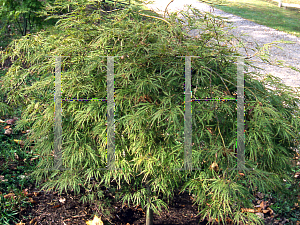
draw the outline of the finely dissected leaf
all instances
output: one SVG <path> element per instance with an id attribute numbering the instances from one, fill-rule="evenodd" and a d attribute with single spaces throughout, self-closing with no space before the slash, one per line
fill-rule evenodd
<path id="1" fill-rule="evenodd" d="M 229 97 L 235 99 L 237 94 L 236 59 L 239 54 L 225 46 L 219 46 L 217 42 L 229 44 L 233 37 L 222 31 L 225 22 L 191 8 L 189 12 L 179 12 L 164 19 L 150 16 L 133 6 L 109 13 L 99 6 L 89 1 L 58 1 L 50 7 L 49 15 L 59 20 L 53 28 L 20 39 L 10 45 L 7 52 L 2 52 L 2 59 L 12 58 L 12 66 L 1 79 L 8 104 L 12 106 L 23 104 L 22 116 L 14 129 L 22 131 L 30 128 L 29 139 L 35 142 L 34 149 L 41 159 L 33 175 L 37 181 L 49 177 L 43 188 L 65 190 L 86 191 L 83 201 L 101 200 L 100 207 L 109 202 L 104 196 L 103 186 L 108 187 L 115 197 L 129 204 L 140 205 L 148 212 L 159 213 L 173 197 L 176 189 L 189 189 L 203 217 L 207 216 L 213 221 L 226 221 L 228 216 L 235 224 L 240 221 L 251 224 L 261 224 L 254 213 L 242 212 L 241 208 L 249 209 L 254 208 L 249 200 L 254 197 L 249 192 L 256 190 L 262 192 L 282 188 L 282 178 L 287 179 L 291 166 L 289 161 L 294 157 L 291 148 L 297 147 L 300 119 L 296 96 L 288 87 L 281 84 L 271 75 L 262 81 L 254 80 L 255 73 L 245 73 L 245 165 L 248 170 L 234 171 L 237 160 L 237 119 L 236 101 L 192 101 L 192 156 L 194 171 L 183 171 L 185 150 L 185 85 L 185 60 L 181 56 L 193 55 L 201 58 L 192 58 L 192 97 L 197 99 Z M 62 99 L 102 99 L 98 101 L 62 101 L 62 163 L 68 170 L 58 171 L 52 170 L 54 163 L 54 106 L 53 102 L 55 61 L 57 55 L 69 56 L 62 58 L 61 77 Z M 107 98 L 107 56 L 114 56 L 115 144 L 115 170 L 107 170 L 107 102 L 102 100 Z M 207 31 L 199 34 L 198 38 L 189 38 L 181 25 L 185 18 L 193 28 Z M 265 85 L 279 87 L 279 91 L 268 90 Z M 244 60 L 247 67 L 252 66 L 250 60 Z M 7 109 L 0 104 L 1 112 Z"/>

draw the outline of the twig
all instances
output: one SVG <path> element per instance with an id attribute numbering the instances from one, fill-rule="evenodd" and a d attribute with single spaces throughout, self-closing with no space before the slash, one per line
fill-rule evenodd
<path id="1" fill-rule="evenodd" d="M 168 6 L 175 0 L 171 0 L 166 7 L 164 12 L 164 16 L 162 17 L 166 18 L 165 17 L 166 12 L 168 15 L 169 17 L 169 15 L 167 11 Z"/>
<path id="2" fill-rule="evenodd" d="M 216 118 L 218 122 L 218 130 L 222 140 L 223 146 L 225 148 L 226 148 L 224 140 L 220 131 L 219 122 L 219 118 L 218 120 L 217 114 L 216 114 Z M 216 110 L 215 112 L 216 113 Z"/>
<path id="3" fill-rule="evenodd" d="M 109 11 L 107 11 L 99 9 L 98 10 L 105 13 L 108 13 L 116 11 L 123 10 L 125 8 L 119 8 L 121 9 L 116 9 Z"/>
<path id="4" fill-rule="evenodd" d="M 71 217 L 74 218 L 82 217 L 86 216 L 86 214 L 84 215 L 77 215 Z"/>
<path id="5" fill-rule="evenodd" d="M 170 23 L 164 19 L 157 17 L 144 14 L 139 13 L 139 15 L 140 15 L 152 18 L 158 19 L 163 21 L 169 24 L 170 26 Z"/>

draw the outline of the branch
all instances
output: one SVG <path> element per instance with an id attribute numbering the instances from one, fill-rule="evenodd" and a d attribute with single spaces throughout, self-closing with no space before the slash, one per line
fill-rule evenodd
<path id="1" fill-rule="evenodd" d="M 170 23 L 164 19 L 162 18 L 157 17 L 144 14 L 139 13 L 139 15 L 141 15 L 147 17 L 158 19 L 163 21 L 169 24 L 170 26 Z"/>
<path id="2" fill-rule="evenodd" d="M 167 13 L 169 17 L 169 15 L 167 11 L 168 6 L 175 0 L 171 0 L 166 7 L 164 13 L 163 17 L 165 18 L 165 14 Z"/>

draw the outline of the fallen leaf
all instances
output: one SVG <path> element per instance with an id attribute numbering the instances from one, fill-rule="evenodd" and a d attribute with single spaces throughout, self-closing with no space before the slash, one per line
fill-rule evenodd
<path id="1" fill-rule="evenodd" d="M 264 195 L 260 192 L 257 192 L 257 196 L 259 199 L 263 199 Z"/>
<path id="2" fill-rule="evenodd" d="M 40 195 L 40 192 L 36 191 L 33 191 L 34 196 L 36 196 Z"/>
<path id="3" fill-rule="evenodd" d="M 61 198 L 60 197 L 59 202 L 63 203 L 67 200 L 65 198 Z"/>
<path id="4" fill-rule="evenodd" d="M 30 203 L 37 204 L 37 203 L 34 199 L 30 197 L 29 199 Z"/>
<path id="5" fill-rule="evenodd" d="M 263 210 L 261 211 L 265 214 L 269 212 L 271 210 Z"/>
<path id="6" fill-rule="evenodd" d="M 264 214 L 259 212 L 254 214 L 256 214 L 256 215 L 262 219 L 264 219 Z"/>
<path id="7" fill-rule="evenodd" d="M 36 222 L 36 218 L 35 218 L 31 220 L 30 223 L 30 224 L 34 224 L 32 223 Z"/>
<path id="8" fill-rule="evenodd" d="M 0 123 L 4 123 L 6 122 L 0 119 Z"/>
<path id="9" fill-rule="evenodd" d="M 3 175 L 0 175 L 0 181 L 2 182 L 9 181 L 7 180 L 6 178 L 5 180 Z"/>
<path id="10" fill-rule="evenodd" d="M 19 158 L 19 156 L 15 153 L 14 152 L 15 159 L 18 160 Z"/>
<path id="11" fill-rule="evenodd" d="M 6 129 L 4 130 L 11 128 L 11 126 L 10 125 L 6 125 L 3 129 Z"/>
<path id="12" fill-rule="evenodd" d="M 8 128 L 10 129 L 6 129 L 4 134 L 7 135 L 11 135 L 12 133 L 12 128 Z"/>
<path id="13" fill-rule="evenodd" d="M 242 212 L 248 212 L 255 213 L 255 210 L 253 209 L 241 208 Z"/>
<path id="14" fill-rule="evenodd" d="M 267 206 L 267 202 L 263 201 L 260 203 L 260 207 L 264 210 L 265 210 Z"/>
<path id="15" fill-rule="evenodd" d="M 28 189 L 25 189 L 21 192 L 26 196 L 28 196 L 29 192 L 28 194 Z"/>
<path id="16" fill-rule="evenodd" d="M 17 119 L 10 119 L 6 121 L 7 124 L 12 125 L 14 124 Z"/>
<path id="17" fill-rule="evenodd" d="M 87 221 L 86 224 L 89 225 L 103 225 L 103 223 L 101 219 L 102 218 L 99 218 L 95 215 L 93 220 L 91 221 Z"/>
<path id="18" fill-rule="evenodd" d="M 210 167 L 210 169 L 215 171 L 216 172 L 220 171 L 219 170 L 218 164 L 214 162 L 213 162 Z"/>
<path id="19" fill-rule="evenodd" d="M 262 207 L 261 209 L 260 205 L 256 205 L 254 208 L 255 208 L 255 212 L 262 212 Z"/>
<path id="20" fill-rule="evenodd" d="M 22 146 L 20 147 L 24 147 L 25 143 L 24 141 L 20 140 L 14 139 L 14 142 L 20 145 Z"/>
<path id="21" fill-rule="evenodd" d="M 274 213 L 272 209 L 268 207 L 267 210 L 269 210 L 270 214 L 271 215 L 275 214 Z"/>
<path id="22" fill-rule="evenodd" d="M 13 197 L 15 200 L 16 197 L 14 193 L 10 193 L 6 195 L 4 195 L 4 198 L 9 198 Z"/>
<path id="23" fill-rule="evenodd" d="M 21 223 L 17 223 L 16 225 L 25 225 L 25 223 L 19 222 Z"/>

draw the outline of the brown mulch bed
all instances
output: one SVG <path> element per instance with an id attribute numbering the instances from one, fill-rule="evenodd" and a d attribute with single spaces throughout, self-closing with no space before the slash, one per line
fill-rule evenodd
<path id="1" fill-rule="evenodd" d="M 62 192 L 61 196 L 57 191 L 44 192 L 30 184 L 28 188 L 25 190 L 28 201 L 32 203 L 29 207 L 21 209 L 16 217 L 17 218 L 26 225 L 52 224 L 65 225 L 77 224 L 80 225 L 85 225 L 86 221 L 93 220 L 95 212 L 99 216 L 100 216 L 105 225 L 132 225 L 145 224 L 145 212 L 140 206 L 134 207 L 130 207 L 126 204 L 122 205 L 122 201 L 116 201 L 111 204 L 110 209 L 112 209 L 111 216 L 103 216 L 96 205 L 97 204 L 82 203 L 80 200 L 84 192 L 74 196 L 74 191 Z M 154 225 L 201 225 L 208 224 L 207 220 L 201 220 L 201 215 L 196 216 L 199 213 L 197 205 L 193 205 L 192 196 L 186 191 L 180 194 L 178 189 L 173 199 L 168 207 L 169 211 L 162 207 L 162 211 L 159 216 L 154 213 Z M 291 224 L 283 218 L 281 220 L 278 215 L 264 214 L 265 224 Z M 108 192 L 104 192 L 106 198 L 113 199 L 112 194 Z M 261 198 L 261 193 L 254 195 L 259 202 Z M 270 198 L 269 203 L 274 202 L 274 199 Z M 228 222 L 225 224 L 232 225 L 232 223 Z M 216 222 L 215 221 L 214 225 L 221 224 Z M 65 198 L 65 201 L 59 201 Z"/>
<path id="2" fill-rule="evenodd" d="M 60 196 L 58 192 L 48 192 L 40 191 L 32 185 L 27 191 L 29 199 L 31 197 L 32 206 L 23 209 L 19 212 L 18 217 L 24 224 L 64 224 L 69 225 L 73 224 L 86 225 L 85 221 L 92 220 L 93 216 L 97 211 L 95 205 L 91 205 L 88 203 L 83 204 L 80 200 L 82 194 L 75 196 L 73 192 L 63 192 Z M 201 216 L 196 214 L 198 214 L 197 205 L 193 206 L 192 198 L 187 191 L 176 195 L 169 207 L 169 212 L 163 208 L 162 208 L 161 216 L 154 214 L 154 225 L 166 225 L 187 224 L 191 225 L 202 224 L 207 224 L 206 220 L 199 223 Z M 111 206 L 114 212 L 112 214 L 112 218 L 104 217 L 101 218 L 105 224 L 128 225 L 145 224 L 145 211 L 140 207 L 129 207 L 125 204 L 122 208 L 122 202 L 114 202 Z M 61 203 L 59 199 L 65 199 L 65 202 Z"/>
<path id="3" fill-rule="evenodd" d="M 31 202 L 31 206 L 20 207 L 18 214 L 14 217 L 20 220 L 22 225 L 45 225 L 49 224 L 66 225 L 76 224 L 81 225 L 85 225 L 87 221 L 93 220 L 94 214 L 101 217 L 105 225 L 130 225 L 145 224 L 145 211 L 139 206 L 135 207 L 124 204 L 122 207 L 122 201 L 116 201 L 112 202 L 110 208 L 112 211 L 110 217 L 102 214 L 99 210 L 96 204 L 82 203 L 80 200 L 84 193 L 83 187 L 80 193 L 75 196 L 74 191 L 63 192 L 60 194 L 56 191 L 44 191 L 32 184 L 29 185 L 21 189 L 26 197 L 22 201 Z M 197 205 L 193 205 L 193 198 L 187 191 L 180 193 L 176 189 L 174 199 L 170 203 L 168 208 L 169 212 L 164 207 L 159 215 L 154 214 L 154 225 L 194 225 L 198 224 L 203 225 L 208 223 L 207 219 L 201 222 L 201 215 L 196 216 L 199 213 Z M 294 224 L 284 218 L 280 218 L 277 214 L 264 213 L 265 224 L 269 225 L 274 224 Z M 265 204 L 268 206 L 276 201 L 273 197 L 269 197 L 267 201 L 263 201 L 264 197 L 262 193 L 258 192 L 254 195 L 256 200 L 252 201 L 254 205 Z M 113 194 L 108 190 L 104 191 L 105 199 L 115 200 Z M 9 170 L 16 170 L 16 164 L 23 164 L 22 161 L 9 163 Z M 4 164 L 6 159 L 0 158 L 0 164 Z M 106 190 L 105 186 L 102 190 Z"/>

